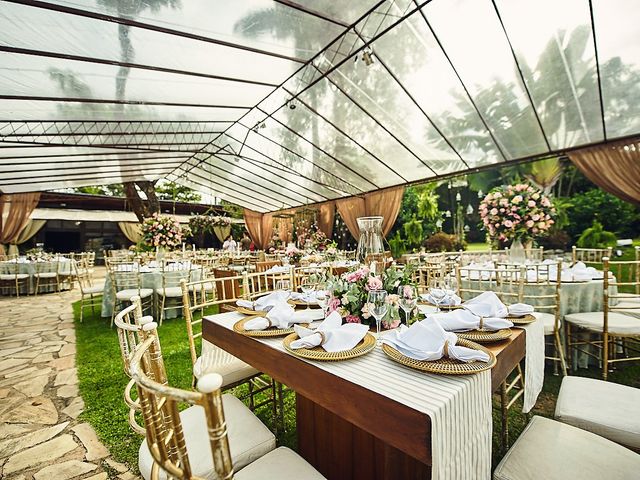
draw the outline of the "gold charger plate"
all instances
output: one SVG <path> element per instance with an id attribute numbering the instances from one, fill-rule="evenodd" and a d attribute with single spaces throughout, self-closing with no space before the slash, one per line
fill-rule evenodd
<path id="1" fill-rule="evenodd" d="M 453 310 L 463 308 L 461 305 L 442 305 L 436 306 L 436 305 L 426 301 L 419 301 L 418 304 L 423 305 L 431 306 L 432 307 L 437 307 L 441 309 L 439 310 Z"/>
<path id="2" fill-rule="evenodd" d="M 290 344 L 299 338 L 295 332 L 283 339 L 284 348 L 290 353 L 296 356 L 312 360 L 327 361 L 336 361 L 354 358 L 364 355 L 368 353 L 375 348 L 376 342 L 374 335 L 368 332 L 363 339 L 353 349 L 336 352 L 327 352 L 320 346 L 309 349 L 304 348 L 300 349 L 291 349 Z"/>
<path id="3" fill-rule="evenodd" d="M 263 316 L 267 314 L 269 312 L 263 311 L 257 311 L 241 307 L 235 306 L 237 307 L 231 307 L 234 308 L 236 312 L 255 317 L 256 316 Z"/>
<path id="4" fill-rule="evenodd" d="M 312 309 L 316 308 L 320 308 L 319 304 L 317 302 L 315 303 L 311 302 L 308 304 L 305 302 L 301 300 L 294 300 L 290 299 L 286 302 L 297 307 L 298 306 L 302 306 L 306 308 L 308 306 L 307 305 Z"/>
<path id="5" fill-rule="evenodd" d="M 531 314 L 527 314 L 523 316 L 513 316 L 509 315 L 505 318 L 509 320 L 515 325 L 524 325 L 532 323 L 536 321 L 536 317 Z"/>
<path id="6" fill-rule="evenodd" d="M 244 318 L 235 323 L 233 327 L 234 331 L 243 335 L 253 337 L 276 337 L 281 336 L 288 335 L 294 332 L 294 328 L 292 327 L 284 329 L 271 327 L 271 328 L 264 330 L 260 330 L 248 331 L 243 328 L 246 322 L 261 315 L 254 315 Z M 303 327 L 308 327 L 309 323 L 300 323 L 299 325 Z"/>
<path id="7" fill-rule="evenodd" d="M 468 340 L 472 342 L 483 343 L 490 343 L 500 341 L 507 339 L 511 336 L 511 330 L 507 328 L 495 331 L 479 330 L 475 330 L 464 332 L 456 332 L 457 338 Z"/>
<path id="8" fill-rule="evenodd" d="M 457 345 L 486 352 L 489 356 L 489 362 L 483 362 L 475 361 L 467 363 L 445 357 L 435 361 L 421 361 L 413 359 L 404 355 L 394 348 L 386 344 L 382 346 L 383 352 L 394 361 L 410 368 L 430 373 L 453 375 L 462 375 L 478 373 L 492 368 L 496 363 L 496 358 L 494 354 L 484 347 L 468 340 L 458 338 Z"/>

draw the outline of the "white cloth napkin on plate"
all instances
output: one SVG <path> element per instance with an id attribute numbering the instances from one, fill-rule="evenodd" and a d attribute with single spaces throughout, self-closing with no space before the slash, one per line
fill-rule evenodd
<path id="1" fill-rule="evenodd" d="M 286 303 L 291 293 L 287 291 L 281 291 L 279 290 L 263 296 L 254 301 L 242 300 L 237 300 L 235 305 L 245 308 L 258 311 L 268 311 L 278 304 Z"/>
<path id="2" fill-rule="evenodd" d="M 328 352 L 335 352 L 348 350 L 356 346 L 365 336 L 368 331 L 368 325 L 353 323 L 342 324 L 342 318 L 338 312 L 334 311 L 314 330 L 302 327 L 298 325 L 294 325 L 295 331 L 300 338 L 292 342 L 289 346 L 293 349 L 306 348 L 312 348 L 321 345 L 324 350 Z"/>
<path id="3" fill-rule="evenodd" d="M 467 301 L 462 304 L 463 308 L 480 317 L 494 317 L 503 318 L 507 316 L 508 312 L 506 305 L 504 305 L 495 293 L 491 291 L 487 291 Z"/>
<path id="4" fill-rule="evenodd" d="M 244 329 L 249 331 L 260 330 L 264 330 L 271 327 L 282 328 L 290 328 L 295 322 L 303 322 L 304 318 L 294 316 L 295 310 L 290 304 L 282 303 L 275 306 L 263 317 L 252 319 L 245 323 Z"/>
<path id="5" fill-rule="evenodd" d="M 317 296 L 318 292 L 312 292 L 306 293 L 292 292 L 290 296 L 291 300 L 301 301 L 309 303 L 317 303 Z"/>
<path id="6" fill-rule="evenodd" d="M 522 303 L 516 303 L 508 306 L 508 313 L 513 316 L 521 317 L 530 314 L 534 314 L 534 307 L 530 305 Z"/>
<path id="7" fill-rule="evenodd" d="M 452 332 L 460 332 L 479 329 L 494 331 L 512 327 L 513 323 L 509 320 L 499 317 L 482 317 L 477 315 L 466 309 L 458 309 L 450 312 L 436 313 L 427 315 L 427 320 L 435 320 L 445 331 Z"/>
<path id="8" fill-rule="evenodd" d="M 456 306 L 461 304 L 461 298 L 453 292 L 447 292 L 445 296 L 439 303 L 440 306 Z M 436 305 L 436 301 L 433 298 L 430 293 L 429 293 L 419 295 L 425 301 L 434 305 Z"/>
<path id="9" fill-rule="evenodd" d="M 275 265 L 270 268 L 263 273 L 270 273 L 268 274 L 277 273 L 281 273 L 288 272 L 290 268 L 289 266 L 281 265 L 283 266 Z"/>
<path id="10" fill-rule="evenodd" d="M 388 334 L 383 339 L 383 343 L 394 348 L 407 357 L 422 361 L 433 361 L 438 360 L 444 356 L 464 362 L 479 361 L 489 362 L 489 355 L 485 352 L 455 345 L 457 344 L 457 337 L 454 333 L 445 331 L 438 323 L 427 320 L 414 323 L 410 328 L 404 325 Z"/>

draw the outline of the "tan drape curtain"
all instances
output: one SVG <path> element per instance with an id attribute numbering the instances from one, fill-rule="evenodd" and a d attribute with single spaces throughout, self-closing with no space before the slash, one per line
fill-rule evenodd
<path id="1" fill-rule="evenodd" d="M 293 236 L 293 218 L 279 218 L 278 221 L 278 234 L 281 240 L 286 244 L 292 242 Z"/>
<path id="2" fill-rule="evenodd" d="M 272 236 L 273 226 L 273 214 L 263 214 L 248 209 L 244 209 L 244 218 L 246 227 L 252 240 L 258 249 L 265 249 L 270 242 Z"/>
<path id="3" fill-rule="evenodd" d="M 328 202 L 320 205 L 318 215 L 318 221 L 317 221 L 319 230 L 323 232 L 329 239 L 332 238 L 333 229 L 335 217 L 335 202 Z"/>
<path id="4" fill-rule="evenodd" d="M 14 243 L 20 233 L 28 223 L 30 215 L 37 205 L 40 198 L 40 192 L 32 193 L 6 194 L 0 195 L 0 254 L 4 254 L 5 250 L 1 244 Z"/>
<path id="5" fill-rule="evenodd" d="M 224 242 L 225 239 L 230 235 L 231 231 L 231 227 L 230 225 L 228 226 L 214 226 L 213 229 L 214 233 L 220 242 Z"/>
<path id="6" fill-rule="evenodd" d="M 37 234 L 40 229 L 46 224 L 46 220 L 35 220 L 31 219 L 27 224 L 24 229 L 20 232 L 18 236 L 12 243 L 16 245 L 23 244 Z"/>
<path id="7" fill-rule="evenodd" d="M 140 223 L 130 222 L 118 222 L 118 226 L 127 239 L 135 244 L 139 243 L 142 239 L 142 231 Z"/>
<path id="8" fill-rule="evenodd" d="M 594 183 L 608 192 L 626 201 L 640 205 L 640 140 L 632 141 L 626 140 L 583 149 L 568 153 L 570 160 Z"/>
<path id="9" fill-rule="evenodd" d="M 357 218 L 365 216 L 381 216 L 384 218 L 383 223 L 383 236 L 387 235 L 395 222 L 400 209 L 405 187 L 402 186 L 365 194 L 363 197 L 354 197 L 335 201 L 339 213 L 353 237 L 359 239 L 359 229 L 357 225 Z"/>

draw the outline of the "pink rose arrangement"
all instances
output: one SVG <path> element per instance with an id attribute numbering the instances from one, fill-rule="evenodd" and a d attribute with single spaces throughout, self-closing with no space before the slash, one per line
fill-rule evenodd
<path id="1" fill-rule="evenodd" d="M 170 250 L 175 248 L 182 244 L 184 236 L 188 233 L 188 230 L 182 227 L 177 220 L 170 216 L 157 214 L 145 219 L 141 226 L 144 243 L 150 247 L 157 247 Z"/>
<path id="2" fill-rule="evenodd" d="M 538 237 L 547 235 L 555 220 L 557 214 L 556 210 L 548 196 L 544 195 L 540 190 L 524 183 L 495 188 L 484 198 L 479 207 L 479 212 L 484 228 L 492 239 L 503 243 L 518 238 L 524 241 L 532 240 Z"/>
<path id="3" fill-rule="evenodd" d="M 288 258 L 291 263 L 298 263 L 301 259 L 303 255 L 303 252 L 296 247 L 294 246 L 288 246 L 285 251 L 285 256 Z"/>

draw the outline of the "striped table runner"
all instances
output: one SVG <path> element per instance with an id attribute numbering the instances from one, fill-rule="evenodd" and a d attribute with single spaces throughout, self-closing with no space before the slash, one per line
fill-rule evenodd
<path id="1" fill-rule="evenodd" d="M 317 362 L 301 359 L 323 370 L 408 406 L 429 416 L 432 424 L 432 480 L 463 479 L 489 479 L 491 474 L 491 449 L 492 431 L 490 371 L 468 376 L 445 376 L 428 374 L 412 370 L 390 360 L 380 349 L 376 349 L 365 356 L 343 362 Z M 231 312 L 204 318 L 230 329 L 244 315 Z M 289 356 L 282 344 L 282 338 L 257 340 Z M 208 347 L 203 344 L 203 352 Z"/>

